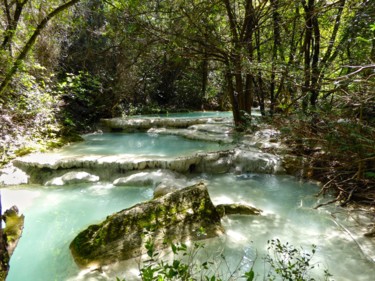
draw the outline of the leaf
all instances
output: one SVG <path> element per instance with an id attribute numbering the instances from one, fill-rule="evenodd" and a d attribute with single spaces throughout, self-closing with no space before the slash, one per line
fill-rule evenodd
<path id="1" fill-rule="evenodd" d="M 365 172 L 364 175 L 366 178 L 371 179 L 375 179 L 375 172 Z"/>
<path id="2" fill-rule="evenodd" d="M 362 42 L 369 44 L 371 43 L 371 40 L 366 39 L 362 37 L 358 36 L 356 39 L 357 41 Z"/>
<path id="3" fill-rule="evenodd" d="M 253 281 L 255 277 L 255 274 L 252 268 L 251 270 L 245 273 L 243 277 L 247 278 L 246 279 L 246 281 Z"/>
<path id="4" fill-rule="evenodd" d="M 174 254 L 177 254 L 177 248 L 175 244 L 171 244 L 171 248 Z"/>

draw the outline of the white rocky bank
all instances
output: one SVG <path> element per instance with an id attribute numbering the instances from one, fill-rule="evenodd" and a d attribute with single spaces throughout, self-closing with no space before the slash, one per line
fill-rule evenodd
<path id="1" fill-rule="evenodd" d="M 111 130 L 120 131 L 137 130 L 145 130 L 152 134 L 170 134 L 179 135 L 187 138 L 211 141 L 219 141 L 225 143 L 233 143 L 236 138 L 236 148 L 221 151 L 193 154 L 195 155 L 174 158 L 129 156 L 124 154 L 112 155 L 83 155 L 71 156 L 54 153 L 34 153 L 14 160 L 12 166 L 0 173 L 0 184 L 17 184 L 32 183 L 52 185 L 63 185 L 82 182 L 109 181 L 115 181 L 120 178 L 126 173 L 133 171 L 152 170 L 162 169 L 184 174 L 191 173 L 225 173 L 229 172 L 242 173 L 260 173 L 279 174 L 285 172 L 281 157 L 273 154 L 262 152 L 261 148 L 279 148 L 280 144 L 275 139 L 277 132 L 267 129 L 262 130 L 250 135 L 244 135 L 240 137 L 234 132 L 231 118 L 159 118 L 153 119 L 149 118 L 141 119 L 107 119 L 102 122 Z"/>

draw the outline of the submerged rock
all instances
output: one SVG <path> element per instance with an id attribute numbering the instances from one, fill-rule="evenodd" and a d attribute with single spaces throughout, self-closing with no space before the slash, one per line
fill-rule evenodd
<path id="1" fill-rule="evenodd" d="M 176 135 L 184 137 L 188 139 L 215 142 L 228 145 L 234 143 L 234 127 L 232 122 L 226 122 L 222 120 L 218 122 L 211 121 L 205 124 L 198 124 L 190 126 L 187 128 L 152 128 L 147 131 L 148 133 L 155 134 Z"/>
<path id="2" fill-rule="evenodd" d="M 71 184 L 83 183 L 98 182 L 100 178 L 98 176 L 90 174 L 86 172 L 77 172 L 73 171 L 67 173 L 60 177 L 57 177 L 45 183 L 47 184 L 44 185 L 52 185 L 59 186 Z"/>
<path id="3" fill-rule="evenodd" d="M 163 182 L 168 182 L 181 181 L 184 185 L 186 182 L 186 178 L 182 175 L 173 171 L 167 170 L 157 169 L 159 170 L 147 170 L 140 172 L 134 172 L 127 176 L 116 179 L 113 183 L 116 186 L 138 185 L 142 186 L 147 185 L 152 185 L 156 186 Z"/>
<path id="4" fill-rule="evenodd" d="M 165 241 L 171 242 L 176 241 L 181 242 L 189 240 L 198 240 L 215 237 L 225 232 L 220 222 L 220 217 L 210 198 L 205 183 L 199 183 L 155 199 L 141 203 L 107 217 L 105 221 L 96 225 L 92 225 L 77 235 L 70 245 L 71 252 L 76 263 L 83 268 L 92 265 L 100 266 L 114 263 L 118 261 L 130 259 L 146 253 L 145 242 L 152 240 L 156 251 L 166 247 Z"/>
<path id="5" fill-rule="evenodd" d="M 174 192 L 184 187 L 184 185 L 181 181 L 177 181 L 163 180 L 162 182 L 158 184 L 154 190 L 153 197 L 153 198 L 157 198 L 165 195 L 169 193 Z"/>
<path id="6" fill-rule="evenodd" d="M 152 185 L 154 188 L 154 198 L 156 198 L 178 190 L 188 185 L 188 180 L 184 175 L 168 170 L 159 169 L 155 171 L 150 170 L 139 172 L 131 173 L 130 175 L 116 179 L 113 183 L 114 186 L 143 186 Z"/>
<path id="7" fill-rule="evenodd" d="M 228 215 L 260 215 L 262 211 L 263 210 L 261 210 L 250 205 L 238 203 L 233 203 L 231 204 L 220 204 L 216 206 L 216 210 L 217 210 L 221 217 Z"/>

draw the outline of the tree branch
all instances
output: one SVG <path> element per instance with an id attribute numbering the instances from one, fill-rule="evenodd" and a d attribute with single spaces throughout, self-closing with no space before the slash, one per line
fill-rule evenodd
<path id="1" fill-rule="evenodd" d="M 63 11 L 67 9 L 80 1 L 81 0 L 72 0 L 58 7 L 50 13 L 40 22 L 27 42 L 22 49 L 22 50 L 13 63 L 13 65 L 10 70 L 6 74 L 4 79 L 0 85 L 0 97 L 1 97 L 15 74 L 18 71 L 19 67 L 35 43 L 38 37 L 41 32 L 46 26 L 49 21 L 54 17 Z"/>

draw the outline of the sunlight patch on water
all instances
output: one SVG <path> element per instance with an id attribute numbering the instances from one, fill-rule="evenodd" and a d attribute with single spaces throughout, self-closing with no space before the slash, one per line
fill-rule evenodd
<path id="1" fill-rule="evenodd" d="M 2 189 L 0 190 L 1 194 L 1 198 L 2 210 L 4 211 L 10 208 L 15 205 L 18 207 L 20 213 L 22 213 L 27 209 L 32 206 L 33 206 L 33 201 L 38 197 L 41 195 L 42 191 L 34 190 L 26 190 L 22 188 L 17 188 L 12 189 Z"/>

